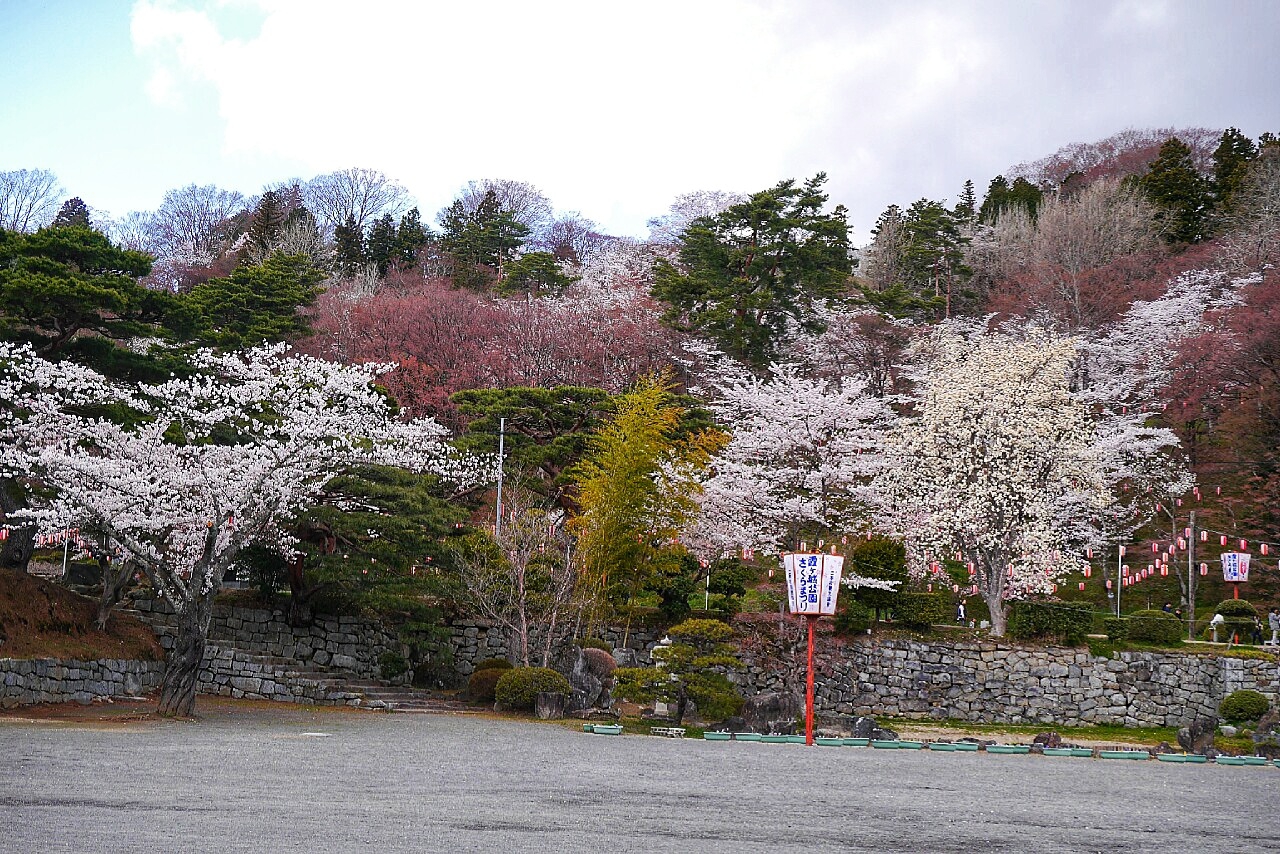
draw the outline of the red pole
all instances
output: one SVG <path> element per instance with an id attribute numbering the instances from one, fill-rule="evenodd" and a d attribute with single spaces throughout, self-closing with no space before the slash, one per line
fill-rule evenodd
<path id="1" fill-rule="evenodd" d="M 1239 599 L 1238 592 L 1238 584 L 1233 584 L 1233 599 Z"/>
<path id="2" fill-rule="evenodd" d="M 806 710 L 806 744 L 812 746 L 814 742 L 813 730 L 815 698 L 814 683 L 814 636 L 816 616 L 812 615 L 807 615 L 806 619 L 808 627 L 808 656 Z"/>

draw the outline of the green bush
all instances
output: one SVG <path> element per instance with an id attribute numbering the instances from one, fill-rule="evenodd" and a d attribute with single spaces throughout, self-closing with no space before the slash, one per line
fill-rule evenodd
<path id="1" fill-rule="evenodd" d="M 1226 641 L 1233 635 L 1238 635 L 1242 642 L 1247 642 L 1252 634 L 1255 623 L 1259 616 L 1257 610 L 1248 600 L 1238 599 L 1229 599 L 1221 602 L 1213 608 L 1210 614 L 1221 614 L 1225 619 L 1224 623 L 1218 628 L 1218 641 Z M 1205 633 L 1206 638 L 1212 638 L 1212 630 L 1210 627 Z"/>
<path id="2" fill-rule="evenodd" d="M 1127 640 L 1128 636 L 1128 622 L 1125 618 L 1119 617 L 1108 617 L 1104 619 L 1104 629 L 1109 641 L 1117 643 Z"/>
<path id="3" fill-rule="evenodd" d="M 1229 722 L 1236 722 L 1257 721 L 1268 709 L 1270 704 L 1266 696 L 1255 690 L 1236 690 L 1223 699 L 1219 707 L 1219 716 Z"/>
<path id="4" fill-rule="evenodd" d="M 498 680 L 495 687 L 495 699 L 499 707 L 510 710 L 532 711 L 538 693 L 545 692 L 557 692 L 567 694 L 571 693 L 571 686 L 564 676 L 552 669 L 539 667 L 519 667 L 504 672 Z"/>
<path id="5" fill-rule="evenodd" d="M 951 597 L 949 593 L 928 593 L 909 592 L 900 594 L 893 608 L 896 621 L 908 628 L 927 632 L 935 623 L 946 623 L 951 607 Z"/>
<path id="6" fill-rule="evenodd" d="M 473 701 L 482 702 L 493 702 L 495 698 L 495 690 L 497 682 L 509 669 L 491 668 L 476 671 L 472 673 L 468 681 L 467 694 Z"/>
<path id="7" fill-rule="evenodd" d="M 1128 616 L 1127 635 L 1131 641 L 1176 645 L 1180 643 L 1182 638 L 1182 626 L 1177 617 L 1161 610 L 1140 610 Z"/>
<path id="8" fill-rule="evenodd" d="M 575 641 L 576 646 L 585 649 L 597 649 L 612 654 L 613 650 L 613 645 L 603 639 L 597 638 L 582 638 Z"/>
<path id="9" fill-rule="evenodd" d="M 409 664 L 405 657 L 396 651 L 388 650 L 379 657 L 379 666 L 381 677 L 387 680 L 393 680 L 403 675 L 410 669 Z"/>
<path id="10" fill-rule="evenodd" d="M 475 671 L 492 670 L 507 670 L 512 669 L 514 665 L 508 660 L 504 658 L 489 658 L 477 662 L 474 666 Z"/>
<path id="11" fill-rule="evenodd" d="M 1021 640 L 1036 639 L 1058 639 L 1068 644 L 1075 645 L 1081 644 L 1091 628 L 1093 619 L 1092 606 L 1087 603 L 1016 601 L 1011 605 L 1007 628 L 1010 637 Z"/>
<path id="12" fill-rule="evenodd" d="M 871 614 L 870 609 L 859 601 L 851 600 L 839 609 L 835 617 L 835 630 L 841 634 L 864 634 L 871 624 Z"/>

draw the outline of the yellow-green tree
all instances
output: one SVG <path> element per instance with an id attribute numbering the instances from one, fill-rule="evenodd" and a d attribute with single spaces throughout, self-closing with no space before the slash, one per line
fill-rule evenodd
<path id="1" fill-rule="evenodd" d="M 708 429 L 684 435 L 680 429 L 685 410 L 674 400 L 668 375 L 654 375 L 641 379 L 633 390 L 615 399 L 615 413 L 590 440 L 587 453 L 574 472 L 579 511 L 569 525 L 577 537 L 584 578 L 616 602 L 624 602 L 641 590 L 684 550 L 677 541 L 679 531 L 696 511 L 699 476 L 726 439 L 723 433 Z"/>

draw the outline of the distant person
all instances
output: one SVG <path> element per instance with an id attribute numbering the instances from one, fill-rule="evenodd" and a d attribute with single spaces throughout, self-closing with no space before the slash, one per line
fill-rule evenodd
<path id="1" fill-rule="evenodd" d="M 1270 644 L 1274 646 L 1280 644 L 1280 609 L 1273 607 L 1270 611 L 1268 617 L 1268 622 L 1271 633 Z"/>
<path id="2" fill-rule="evenodd" d="M 1168 613 L 1172 613 L 1173 611 L 1171 604 L 1166 602 L 1162 608 L 1163 612 Z"/>
<path id="3" fill-rule="evenodd" d="M 963 625 L 965 621 L 965 606 L 962 600 L 957 607 L 956 621 Z M 1272 614 L 1275 614 L 1274 609 Z"/>
<path id="4" fill-rule="evenodd" d="M 1218 630 L 1225 622 L 1225 618 L 1219 613 L 1215 613 L 1210 621 L 1210 627 L 1212 631 L 1212 639 L 1216 644 L 1218 641 Z"/>
<path id="5" fill-rule="evenodd" d="M 1251 643 L 1254 645 L 1261 645 L 1263 641 L 1263 626 L 1260 619 L 1255 615 L 1251 632 Z"/>

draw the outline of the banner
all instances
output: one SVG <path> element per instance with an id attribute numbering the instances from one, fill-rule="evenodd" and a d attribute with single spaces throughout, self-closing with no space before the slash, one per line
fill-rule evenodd
<path id="1" fill-rule="evenodd" d="M 834 615 L 836 607 L 844 558 L 840 556 L 811 553 L 783 554 L 783 563 L 787 582 L 789 611 L 793 614 L 808 615 Z"/>
<path id="2" fill-rule="evenodd" d="M 1243 583 L 1248 582 L 1248 578 L 1250 562 L 1250 553 L 1228 552 L 1221 555 L 1222 566 L 1224 581 L 1236 583 Z"/>

